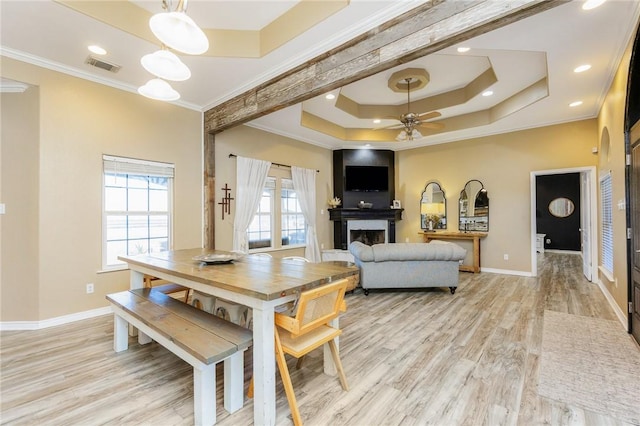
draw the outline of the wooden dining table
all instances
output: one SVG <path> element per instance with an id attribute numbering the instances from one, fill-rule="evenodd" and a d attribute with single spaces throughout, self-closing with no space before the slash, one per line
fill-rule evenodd
<path id="1" fill-rule="evenodd" d="M 356 275 L 360 272 L 353 263 L 342 261 L 310 263 L 259 256 L 246 255 L 227 263 L 209 264 L 194 259 L 194 257 L 209 254 L 231 255 L 229 252 L 197 248 L 178 250 L 132 256 L 119 256 L 120 260 L 126 262 L 130 270 L 130 289 L 142 288 L 145 274 L 153 276 L 194 289 L 200 292 L 251 307 L 253 311 L 254 424 L 259 425 L 274 425 L 276 420 L 275 385 L 274 307 L 296 299 L 300 292 L 340 279 Z M 335 374 L 335 367 L 329 353 L 325 350 L 324 363 L 326 373 Z"/>

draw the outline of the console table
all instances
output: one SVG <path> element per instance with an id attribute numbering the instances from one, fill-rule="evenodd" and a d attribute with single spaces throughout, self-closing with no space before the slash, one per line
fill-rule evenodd
<path id="1" fill-rule="evenodd" d="M 420 232 L 423 236 L 424 242 L 428 243 L 432 240 L 469 240 L 473 242 L 473 265 L 460 265 L 460 270 L 468 272 L 479 273 L 481 268 L 481 253 L 480 240 L 489 234 L 485 232 L 459 232 L 437 231 L 432 232 Z"/>

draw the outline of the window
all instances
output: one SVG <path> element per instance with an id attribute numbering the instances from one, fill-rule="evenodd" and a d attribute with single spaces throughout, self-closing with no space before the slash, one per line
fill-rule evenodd
<path id="1" fill-rule="evenodd" d="M 284 174 L 282 170 L 272 170 L 273 176 L 268 177 L 257 212 L 249 226 L 248 233 L 249 249 L 280 248 L 287 246 L 305 245 L 306 240 L 306 222 L 302 213 L 298 199 L 289 174 Z"/>
<path id="2" fill-rule="evenodd" d="M 612 179 L 610 173 L 606 173 L 600 180 L 601 210 L 601 230 L 602 234 L 601 243 L 601 266 L 607 278 L 613 279 L 613 232 L 612 209 Z"/>
<path id="3" fill-rule="evenodd" d="M 299 203 L 297 195 L 293 188 L 293 181 L 289 179 L 283 179 L 281 193 L 281 211 L 282 225 L 281 229 L 282 245 L 303 245 L 306 241 L 306 222 Z"/>
<path id="4" fill-rule="evenodd" d="M 174 172 L 174 165 L 104 155 L 103 162 L 103 269 L 116 269 L 125 264 L 117 259 L 119 255 L 132 255 L 167 251 L 171 246 L 171 232 L 172 188 Z"/>

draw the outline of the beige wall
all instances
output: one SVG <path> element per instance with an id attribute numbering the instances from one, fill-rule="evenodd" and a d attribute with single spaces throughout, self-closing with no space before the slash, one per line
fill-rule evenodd
<path id="1" fill-rule="evenodd" d="M 176 163 L 174 249 L 202 245 L 202 114 L 5 58 L 1 76 L 33 85 L 25 94 L 2 94 L 2 144 L 0 148 L 0 201 L 7 204 L 7 214 L 0 217 L 1 321 L 38 321 L 106 306 L 104 294 L 127 288 L 128 272 L 98 273 L 101 266 L 101 157 L 103 153 Z M 397 241 L 419 241 L 419 197 L 427 181 L 438 180 L 446 192 L 449 230 L 457 230 L 457 197 L 467 179 L 482 180 L 490 196 L 490 232 L 483 244 L 483 267 L 527 273 L 531 271 L 530 256 L 530 172 L 593 165 L 614 171 L 614 202 L 624 197 L 624 139 L 622 131 L 629 49 L 607 96 L 598 120 L 589 120 L 440 145 L 396 152 L 396 195 L 405 210 L 397 229 Z M 242 125 L 215 136 L 216 200 L 221 198 L 220 188 L 227 182 L 235 196 L 235 160 L 227 157 L 229 153 L 320 170 L 317 183 L 318 238 L 325 248 L 333 248 L 332 225 L 328 218 L 326 200 L 332 197 L 332 151 Z M 619 283 L 604 283 L 624 312 L 626 303 L 624 212 L 614 211 L 615 252 L 614 271 Z M 234 206 L 232 202 L 232 215 L 223 219 L 216 203 L 216 248 L 231 250 Z M 605 126 L 610 136 L 610 156 L 591 154 L 591 147 L 599 145 Z M 96 293 L 85 295 L 85 283 L 95 282 Z M 303 253 L 288 250 L 279 255 Z M 509 261 L 503 261 L 503 254 L 509 254 Z"/>
<path id="2" fill-rule="evenodd" d="M 618 209 L 618 203 L 625 200 L 625 147 L 624 126 L 628 72 L 632 48 L 633 39 L 627 47 L 626 51 L 602 106 L 598 120 L 599 173 L 611 172 L 613 188 L 613 210 L 612 214 L 614 238 L 614 280 L 610 281 L 604 274 L 600 273 L 600 279 L 620 307 L 623 314 L 627 315 L 628 288 L 627 269 L 626 211 Z"/>
<path id="3" fill-rule="evenodd" d="M 231 153 L 242 156 L 306 168 L 320 170 L 317 174 L 316 187 L 317 191 L 316 204 L 318 213 L 317 220 L 317 231 L 319 243 L 326 248 L 333 248 L 333 222 L 329 221 L 327 209 L 327 200 L 333 197 L 332 186 L 332 151 L 246 126 L 239 126 L 216 135 L 215 142 L 216 193 L 215 198 L 217 202 L 222 198 L 221 188 L 227 183 L 232 189 L 231 196 L 235 198 L 236 190 L 236 159 L 227 157 Z M 231 250 L 233 246 L 232 238 L 233 232 L 233 221 L 235 213 L 235 204 L 232 200 L 231 209 L 231 216 L 226 216 L 222 221 L 220 207 L 216 203 L 215 220 L 215 248 L 223 250 Z M 303 255 L 303 249 L 293 249 L 274 253 L 274 256 L 295 255 Z"/>
<path id="4" fill-rule="evenodd" d="M 1 141 L 0 150 L 2 154 L 0 162 L 0 201 L 6 205 L 6 214 L 0 217 L 0 287 L 1 291 L 0 318 L 5 318 L 5 312 L 14 311 L 19 308 L 22 319 L 38 318 L 39 294 L 38 282 L 39 272 L 37 258 L 39 250 L 39 163 L 39 91 L 37 87 L 31 87 L 23 93 L 5 93 L 0 97 L 1 111 Z"/>
<path id="5" fill-rule="evenodd" d="M 478 179 L 484 184 L 490 198 L 489 235 L 482 241 L 482 267 L 524 273 L 531 273 L 531 205 L 530 172 L 597 165 L 597 158 L 592 152 L 592 147 L 597 146 L 597 128 L 595 119 L 534 129 L 396 152 L 397 171 L 396 194 L 404 206 L 403 220 L 397 224 L 397 241 L 420 241 L 419 200 L 426 184 L 430 181 L 438 181 L 446 193 L 448 230 L 458 231 L 458 201 L 460 192 L 469 179 Z M 471 245 L 461 241 L 463 246 L 471 252 Z M 503 260 L 503 254 L 508 254 L 509 260 Z M 471 263 L 469 255 L 466 262 Z"/>
<path id="6" fill-rule="evenodd" d="M 7 211 L 32 211 L 34 203 L 38 210 L 18 223 L 22 231 L 37 234 L 37 243 L 29 245 L 30 254 L 26 257 L 13 252 L 13 247 L 21 245 L 22 233 L 2 234 L 3 257 L 2 262 L 3 277 L 2 286 L 2 321 L 30 321 L 47 319 L 106 306 L 105 294 L 128 288 L 128 271 L 101 273 L 102 197 L 102 154 L 108 154 L 175 163 L 176 167 L 175 187 L 174 248 L 201 247 L 202 241 L 202 113 L 151 100 L 138 95 L 9 59 L 2 58 L 2 76 L 36 86 L 39 90 L 39 136 L 29 149 L 39 156 L 20 155 L 16 158 L 8 158 L 5 153 L 19 150 L 23 139 L 15 136 L 33 129 L 17 128 L 10 138 L 2 137 L 3 156 L 2 197 L 9 189 L 31 195 L 27 198 L 16 200 L 7 205 Z M 23 310 L 25 294 L 18 289 L 29 288 L 38 295 L 37 309 Z M 39 180 L 26 182 L 18 171 L 28 170 Z M 95 292 L 89 295 L 85 293 L 85 283 L 95 283 Z M 21 271 L 32 271 L 27 283 Z M 4 171 L 5 162 L 12 162 L 12 169 Z M 3 219 L 3 230 L 7 225 L 5 215 Z M 17 262 L 7 262 L 15 257 Z"/>

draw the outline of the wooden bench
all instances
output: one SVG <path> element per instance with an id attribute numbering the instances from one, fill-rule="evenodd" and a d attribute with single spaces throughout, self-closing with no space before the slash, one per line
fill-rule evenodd
<path id="1" fill-rule="evenodd" d="M 215 371 L 216 363 L 224 360 L 224 408 L 232 414 L 243 406 L 244 368 L 243 351 L 252 345 L 252 332 L 248 330 L 172 298 L 160 292 L 145 288 L 106 295 L 112 306 L 114 313 L 114 351 L 119 352 L 128 349 L 128 324 L 135 326 L 139 332 L 138 342 L 145 344 L 154 340 L 194 367 L 194 416 L 196 425 L 210 425 L 216 423 L 216 379 Z"/>

